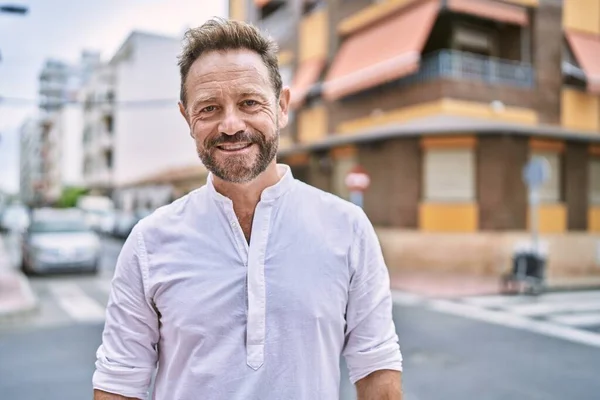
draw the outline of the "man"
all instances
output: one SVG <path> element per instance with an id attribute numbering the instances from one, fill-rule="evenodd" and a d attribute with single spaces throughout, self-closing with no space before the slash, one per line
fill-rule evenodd
<path id="1" fill-rule="evenodd" d="M 102 344 L 98 350 L 94 377 L 95 399 L 144 399 L 158 363 L 153 398 L 164 400 L 333 400 L 339 398 L 339 357 L 343 353 L 360 400 L 401 399 L 401 357 L 391 313 L 392 307 L 388 274 L 374 230 L 361 208 L 295 180 L 288 166 L 275 163 L 280 129 L 288 123 L 289 88 L 282 88 L 274 43 L 247 23 L 216 19 L 188 32 L 180 60 L 181 78 L 181 113 L 188 123 L 200 158 L 210 172 L 207 184 L 149 216 L 134 228 L 120 255 L 113 280 Z"/>

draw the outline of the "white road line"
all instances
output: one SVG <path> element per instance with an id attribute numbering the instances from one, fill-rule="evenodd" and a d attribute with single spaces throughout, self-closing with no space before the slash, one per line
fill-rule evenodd
<path id="1" fill-rule="evenodd" d="M 550 317 L 549 319 L 555 322 L 575 327 L 583 327 L 600 326 L 600 312 L 596 313 L 586 313 L 571 315 L 563 315 Z"/>
<path id="2" fill-rule="evenodd" d="M 567 302 L 596 301 L 600 302 L 600 290 L 595 290 L 591 291 L 582 291 L 559 293 L 552 293 L 544 294 L 539 297 L 539 300 L 545 302 L 560 302 L 558 303 Z"/>
<path id="3" fill-rule="evenodd" d="M 600 311 L 600 300 L 589 301 L 574 302 L 560 303 L 555 302 L 547 303 L 537 303 L 507 307 L 505 310 L 509 312 L 524 316 L 534 317 L 537 316 L 542 316 L 559 313 L 576 312 L 581 312 Z"/>
<path id="4" fill-rule="evenodd" d="M 111 281 L 109 280 L 99 280 L 96 284 L 99 290 L 106 294 L 110 294 L 111 286 Z"/>
<path id="5" fill-rule="evenodd" d="M 600 334 L 576 329 L 548 322 L 532 320 L 526 317 L 502 311 L 496 311 L 484 309 L 475 306 L 448 301 L 436 300 L 428 302 L 429 308 L 444 313 L 454 315 L 504 326 L 528 331 L 577 343 L 600 348 Z"/>
<path id="6" fill-rule="evenodd" d="M 48 287 L 56 299 L 61 308 L 73 319 L 80 322 L 100 322 L 105 320 L 105 309 L 101 305 L 84 293 L 84 292 L 76 283 L 50 283 Z"/>
<path id="7" fill-rule="evenodd" d="M 392 299 L 394 304 L 405 305 L 412 305 L 417 304 L 423 301 L 422 297 L 418 295 L 406 292 L 394 290 L 392 292 Z"/>
<path id="8" fill-rule="evenodd" d="M 511 305 L 528 303 L 532 300 L 524 296 L 492 295 L 488 296 L 478 296 L 462 298 L 461 301 L 470 304 L 476 305 L 482 307 L 503 307 Z"/>

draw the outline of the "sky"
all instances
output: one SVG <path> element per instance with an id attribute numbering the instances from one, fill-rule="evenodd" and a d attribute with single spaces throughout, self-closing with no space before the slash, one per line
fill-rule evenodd
<path id="1" fill-rule="evenodd" d="M 18 128 L 27 117 L 35 112 L 38 86 L 37 78 L 45 60 L 51 57 L 75 64 L 78 60 L 82 50 L 87 49 L 101 52 L 103 60 L 108 61 L 132 30 L 140 30 L 174 36 L 180 36 L 186 28 L 200 25 L 211 16 L 227 16 L 227 0 L 87 0 L 83 1 L 63 0 L 0 0 L 0 5 L 15 4 L 27 6 L 30 11 L 24 16 L 0 13 L 0 190 L 14 193 L 18 190 L 19 150 Z M 1 97 L 28 99 L 32 101 L 3 103 Z"/>

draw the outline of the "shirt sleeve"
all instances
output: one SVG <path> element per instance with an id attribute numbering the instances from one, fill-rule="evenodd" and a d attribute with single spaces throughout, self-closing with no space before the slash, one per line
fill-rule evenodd
<path id="1" fill-rule="evenodd" d="M 349 371 L 350 380 L 353 384 L 375 371 L 385 369 L 402 371 L 402 357 L 399 346 L 392 313 L 392 299 L 391 295 L 389 273 L 384 261 L 380 245 L 372 225 L 362 210 L 351 253 L 350 259 L 352 275 L 350 285 L 346 316 L 345 346 L 343 352 Z"/>
<path id="2" fill-rule="evenodd" d="M 159 339 L 159 320 L 158 315 L 147 295 L 147 262 L 145 246 L 138 224 L 127 239 L 118 258 L 106 312 L 106 320 L 101 344 L 97 351 L 96 369 L 93 378 L 93 388 L 127 397 L 143 399 L 147 397 L 152 376 L 156 368 L 158 355 L 157 346 Z"/>

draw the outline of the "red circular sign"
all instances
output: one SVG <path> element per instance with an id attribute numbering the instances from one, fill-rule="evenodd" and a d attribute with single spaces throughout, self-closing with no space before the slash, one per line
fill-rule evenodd
<path id="1" fill-rule="evenodd" d="M 356 166 L 347 174 L 345 179 L 345 183 L 347 187 L 350 191 L 365 191 L 369 187 L 370 183 L 370 178 L 367 172 L 361 166 Z"/>

